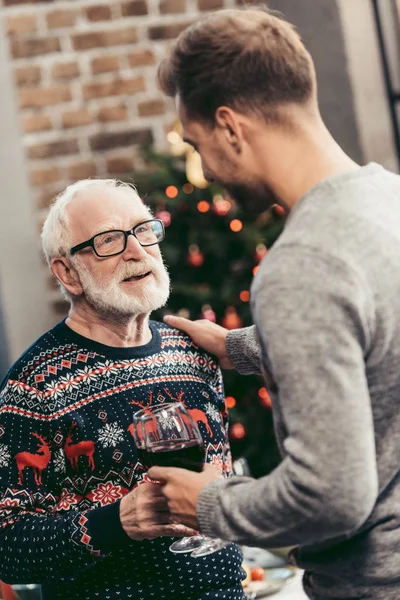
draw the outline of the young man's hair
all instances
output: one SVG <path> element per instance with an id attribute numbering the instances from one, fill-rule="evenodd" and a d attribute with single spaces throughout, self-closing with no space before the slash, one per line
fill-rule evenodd
<path id="1" fill-rule="evenodd" d="M 172 97 L 179 96 L 189 117 L 214 125 L 215 110 L 220 106 L 228 106 L 244 114 L 254 113 L 269 123 L 281 121 L 281 110 L 285 104 L 305 104 L 315 94 L 316 86 L 313 62 L 293 26 L 266 9 L 224 10 L 209 15 L 183 31 L 177 39 L 169 56 L 161 62 L 158 73 L 159 83 L 164 93 Z"/>

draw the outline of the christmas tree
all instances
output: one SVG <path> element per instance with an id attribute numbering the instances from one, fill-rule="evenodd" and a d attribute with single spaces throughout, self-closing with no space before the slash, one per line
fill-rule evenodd
<path id="1" fill-rule="evenodd" d="M 162 245 L 162 252 L 171 276 L 172 290 L 167 308 L 153 314 L 153 318 L 161 320 L 166 313 L 177 314 L 192 319 L 205 318 L 218 323 L 230 330 L 251 324 L 250 305 L 250 284 L 260 262 L 282 230 L 284 217 L 278 208 L 263 214 L 256 220 L 246 214 L 214 184 L 208 186 L 203 178 L 198 155 L 186 152 L 175 131 L 174 154 L 159 154 L 149 147 L 143 149 L 144 169 L 131 176 L 145 203 L 151 207 L 156 217 L 163 220 L 167 235 Z M 269 472 L 280 462 L 274 436 L 269 396 L 260 377 L 254 376 L 242 376 L 233 371 L 224 371 L 225 390 L 230 417 L 229 435 L 234 459 L 245 457 L 252 475 L 257 478 Z"/>

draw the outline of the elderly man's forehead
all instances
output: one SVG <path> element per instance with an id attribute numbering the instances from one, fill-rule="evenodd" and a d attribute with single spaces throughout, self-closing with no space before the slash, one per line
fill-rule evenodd
<path id="1" fill-rule="evenodd" d="M 79 191 L 71 201 L 67 209 L 71 220 L 77 222 L 84 221 L 87 225 L 87 220 L 93 221 L 108 213 L 117 217 L 121 213 L 131 213 L 133 218 L 137 214 L 139 218 L 148 216 L 151 214 L 149 210 L 143 203 L 134 190 L 127 187 L 108 188 L 104 186 L 94 187 Z"/>

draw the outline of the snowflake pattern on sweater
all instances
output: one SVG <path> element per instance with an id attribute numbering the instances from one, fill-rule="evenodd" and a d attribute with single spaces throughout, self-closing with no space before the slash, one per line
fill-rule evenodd
<path id="1" fill-rule="evenodd" d="M 168 551 L 172 538 L 138 541 L 129 540 L 119 521 L 119 501 L 126 493 L 147 480 L 146 472 L 137 455 L 132 435 L 133 412 L 147 406 L 178 401 L 183 402 L 197 422 L 203 438 L 206 460 L 224 472 L 230 474 L 231 462 L 227 433 L 227 418 L 221 373 L 212 357 L 200 349 L 184 334 L 163 324 L 151 321 L 152 340 L 144 346 L 129 348 L 108 347 L 83 337 L 72 331 L 63 321 L 36 341 L 12 367 L 2 385 L 0 399 L 0 578 L 13 583 L 41 582 L 44 600 L 130 599 L 240 600 L 244 597 L 240 581 L 244 578 L 241 550 L 233 543 L 218 553 L 196 560 L 185 554 L 176 555 Z"/>

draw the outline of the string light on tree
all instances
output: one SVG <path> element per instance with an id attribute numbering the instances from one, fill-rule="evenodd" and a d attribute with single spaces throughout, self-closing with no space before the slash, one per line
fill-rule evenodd
<path id="1" fill-rule="evenodd" d="M 182 188 L 182 189 L 184 193 L 189 195 L 189 194 L 193 193 L 194 189 L 194 186 L 190 183 L 185 183 Z"/>
<path id="2" fill-rule="evenodd" d="M 236 440 L 240 440 L 246 437 L 246 430 L 243 424 L 239 422 L 233 424 L 230 428 L 229 433 L 231 439 Z"/>
<path id="3" fill-rule="evenodd" d="M 253 268 L 252 273 L 254 277 L 257 273 L 259 269 L 259 265 L 257 265 Z"/>
<path id="4" fill-rule="evenodd" d="M 233 219 L 230 223 L 230 229 L 234 232 L 238 232 L 242 230 L 243 226 L 243 224 L 241 220 L 237 219 Z"/>
<path id="5" fill-rule="evenodd" d="M 179 192 L 177 187 L 173 185 L 169 185 L 165 190 L 165 194 L 168 198 L 173 199 L 177 197 Z"/>
<path id="6" fill-rule="evenodd" d="M 259 389 L 258 394 L 258 395 L 260 399 L 260 403 L 264 406 L 268 408 L 271 408 L 272 404 L 270 396 L 266 388 L 264 387 L 263 387 Z"/>
<path id="7" fill-rule="evenodd" d="M 207 201 L 203 200 L 202 200 L 198 202 L 197 206 L 197 210 L 202 213 L 205 213 L 209 211 L 210 209 L 210 205 Z"/>
<path id="8" fill-rule="evenodd" d="M 240 300 L 243 302 L 249 302 L 250 296 L 250 294 L 248 290 L 242 290 L 239 295 Z"/>
<path id="9" fill-rule="evenodd" d="M 227 396 L 225 399 L 226 407 L 229 409 L 231 409 L 235 407 L 236 405 L 236 399 L 232 396 Z"/>

